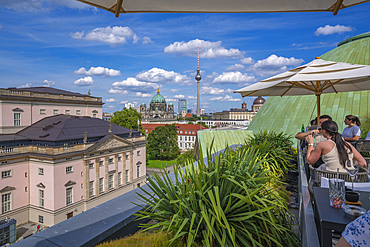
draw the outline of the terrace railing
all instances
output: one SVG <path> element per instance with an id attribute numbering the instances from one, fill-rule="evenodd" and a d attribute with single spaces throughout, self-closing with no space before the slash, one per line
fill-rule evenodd
<path id="1" fill-rule="evenodd" d="M 299 198 L 298 203 L 299 201 L 299 222 L 301 234 L 301 247 L 320 247 L 314 216 L 314 212 L 312 206 L 310 195 L 308 188 L 308 183 L 304 160 L 303 157 L 303 152 L 300 145 L 300 143 L 298 140 L 297 151 L 297 157 L 299 173 L 299 178 L 298 182 L 299 192 L 298 194 Z"/>

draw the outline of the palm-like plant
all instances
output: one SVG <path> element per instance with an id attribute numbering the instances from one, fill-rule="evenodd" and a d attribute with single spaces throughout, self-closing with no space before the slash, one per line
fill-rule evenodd
<path id="1" fill-rule="evenodd" d="M 138 213 L 139 218 L 152 218 L 156 223 L 143 225 L 147 229 L 164 229 L 173 233 L 173 237 L 170 243 L 179 238 L 183 238 L 187 243 L 187 247 L 197 243 L 208 246 L 299 246 L 299 239 L 293 232 L 294 217 L 290 215 L 286 202 L 278 192 L 280 181 L 270 173 L 266 166 L 267 160 L 260 157 L 255 148 L 242 148 L 235 152 L 227 149 L 222 153 L 212 156 L 208 150 L 206 163 L 201 156 L 197 164 L 191 164 L 183 170 L 179 166 L 175 168 L 173 180 L 164 171 L 161 177 L 155 175 L 155 180 L 149 178 L 147 183 L 152 192 L 143 190 L 146 194 L 138 196 L 149 206 Z"/>

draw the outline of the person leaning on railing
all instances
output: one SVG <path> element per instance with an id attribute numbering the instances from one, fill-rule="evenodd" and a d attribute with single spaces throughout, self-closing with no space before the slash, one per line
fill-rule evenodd
<path id="1" fill-rule="evenodd" d="M 343 140 L 342 135 L 338 132 L 338 128 L 337 124 L 333 121 L 326 121 L 321 124 L 321 132 L 324 137 L 328 139 L 327 141 L 322 141 L 316 145 L 315 149 L 313 149 L 314 141 L 314 137 L 311 135 L 307 135 L 306 140 L 308 143 L 307 156 L 307 160 L 308 164 L 314 164 L 321 156 L 325 166 L 325 170 L 332 171 L 337 171 L 338 167 L 340 172 L 346 172 L 345 168 L 345 164 L 346 160 L 355 159 L 359 164 L 362 167 L 366 166 L 366 161 L 358 151 L 349 143 Z"/>
<path id="2" fill-rule="evenodd" d="M 343 131 L 342 135 L 344 139 L 345 140 L 351 142 L 358 141 L 360 137 L 361 133 L 360 127 L 361 125 L 359 118 L 353 115 L 347 115 L 344 121 L 345 125 L 349 125 Z"/>

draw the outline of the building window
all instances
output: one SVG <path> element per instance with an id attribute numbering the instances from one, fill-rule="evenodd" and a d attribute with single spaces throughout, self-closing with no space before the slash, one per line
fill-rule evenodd
<path id="1" fill-rule="evenodd" d="M 118 184 L 121 185 L 122 183 L 122 172 L 119 172 L 118 175 Z"/>
<path id="2" fill-rule="evenodd" d="M 141 177 L 140 176 L 140 165 L 137 165 L 137 178 Z"/>
<path id="3" fill-rule="evenodd" d="M 14 126 L 21 126 L 21 113 L 14 113 Z"/>
<path id="4" fill-rule="evenodd" d="M 195 134 L 194 130 L 192 133 L 193 134 Z"/>
<path id="5" fill-rule="evenodd" d="M 126 173 L 125 176 L 126 174 L 125 179 L 125 183 L 127 184 L 129 180 L 129 172 L 130 171 L 126 170 Z"/>
<path id="6" fill-rule="evenodd" d="M 182 132 L 184 131 L 180 131 L 180 134 L 184 133 Z"/>
<path id="7" fill-rule="evenodd" d="M 118 158 L 118 161 L 121 161 L 122 159 L 120 155 Z"/>
<path id="8" fill-rule="evenodd" d="M 41 115 L 45 115 L 46 113 L 46 109 L 40 109 L 40 113 Z"/>
<path id="9" fill-rule="evenodd" d="M 99 161 L 99 166 L 103 166 L 104 165 L 103 161 Z"/>
<path id="10" fill-rule="evenodd" d="M 129 155 L 126 155 L 126 160 L 129 160 Z"/>
<path id="11" fill-rule="evenodd" d="M 5 213 L 11 210 L 11 193 L 4 193 L 6 194 L 2 194 L 2 213 Z"/>
<path id="12" fill-rule="evenodd" d="M 187 141 L 187 137 L 185 136 L 184 140 L 185 138 L 185 141 Z"/>
<path id="13" fill-rule="evenodd" d="M 182 136 L 178 137 L 180 138 L 180 141 L 182 141 Z"/>
<path id="14" fill-rule="evenodd" d="M 113 174 L 110 174 L 108 177 L 108 187 L 109 191 L 111 189 L 113 189 Z"/>
<path id="15" fill-rule="evenodd" d="M 39 215 L 39 223 L 44 223 L 44 219 L 43 216 Z"/>
<path id="16" fill-rule="evenodd" d="M 40 175 L 44 175 L 44 169 L 42 168 L 38 168 L 38 174 Z"/>
<path id="17" fill-rule="evenodd" d="M 94 195 L 94 181 L 90 181 L 89 184 L 89 197 L 93 197 Z"/>
<path id="18" fill-rule="evenodd" d="M 66 204 L 67 206 L 73 203 L 73 188 L 71 187 L 69 188 L 67 188 L 66 191 Z"/>
<path id="19" fill-rule="evenodd" d="M 104 182 L 104 178 L 100 178 L 99 181 L 99 193 L 103 193 L 104 191 L 104 186 L 103 188 Z"/>
<path id="20" fill-rule="evenodd" d="M 192 137 L 192 141 L 195 141 L 195 137 Z"/>
<path id="21" fill-rule="evenodd" d="M 140 151 L 137 151 L 137 156 L 140 156 L 141 155 Z"/>
<path id="22" fill-rule="evenodd" d="M 180 143 L 180 147 L 182 147 L 182 143 Z"/>
<path id="23" fill-rule="evenodd" d="M 65 115 L 70 115 L 70 110 L 65 110 Z"/>
<path id="24" fill-rule="evenodd" d="M 187 134 L 187 131 L 185 131 L 185 134 Z"/>
<path id="25" fill-rule="evenodd" d="M 29 191 L 28 190 L 27 186 L 26 188 L 25 186 L 25 192 Z"/>
<path id="26" fill-rule="evenodd" d="M 58 109 L 54 109 L 53 112 L 54 115 L 59 114 L 59 110 Z"/>
<path id="27" fill-rule="evenodd" d="M 113 158 L 111 158 L 108 160 L 108 164 L 113 164 Z"/>
<path id="28" fill-rule="evenodd" d="M 44 190 L 39 190 L 39 207 L 44 208 Z"/>
<path id="29" fill-rule="evenodd" d="M 94 167 L 94 163 L 90 163 L 89 165 L 89 169 L 93 169 Z"/>
<path id="30" fill-rule="evenodd" d="M 73 166 L 69 166 L 67 167 L 66 168 L 66 173 L 68 174 L 69 173 L 73 173 Z"/>
<path id="31" fill-rule="evenodd" d="M 2 171 L 2 178 L 5 178 L 12 177 L 12 170 L 7 170 L 9 171 Z"/>
<path id="32" fill-rule="evenodd" d="M 63 143 L 63 150 L 67 150 L 68 148 L 68 143 Z"/>
<path id="33" fill-rule="evenodd" d="M 81 115 L 81 110 L 76 110 L 76 115 Z"/>
<path id="34" fill-rule="evenodd" d="M 97 116 L 97 114 L 95 113 L 93 113 L 93 118 L 96 118 Z"/>

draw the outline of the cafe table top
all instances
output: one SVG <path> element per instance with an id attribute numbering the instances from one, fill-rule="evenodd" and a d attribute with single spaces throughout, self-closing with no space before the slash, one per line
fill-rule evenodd
<path id="1" fill-rule="evenodd" d="M 339 209 L 331 207 L 329 201 L 329 189 L 327 188 L 314 187 L 314 196 L 319 218 L 320 218 L 322 228 L 334 230 L 340 232 L 344 231 L 346 225 L 355 219 L 345 214 L 343 209 Z M 370 202 L 369 198 L 370 196 L 370 192 L 356 191 L 360 193 L 360 197 L 359 201 L 362 203 L 362 207 L 366 209 L 366 210 L 370 210 Z"/>

